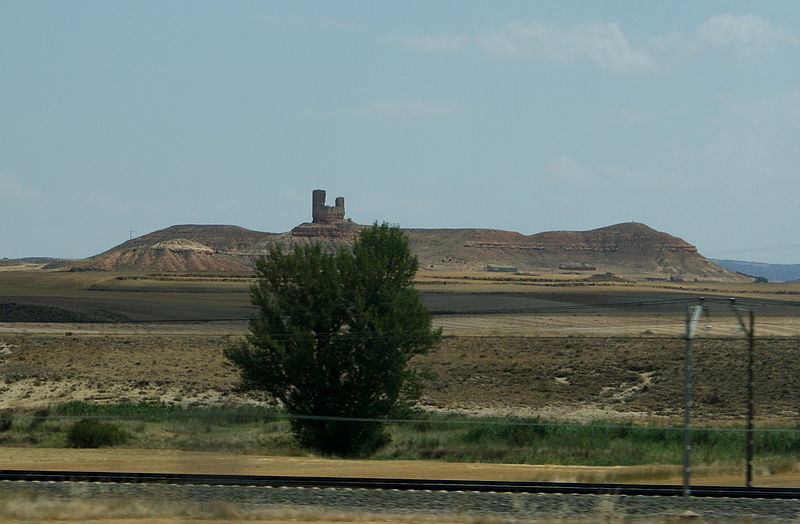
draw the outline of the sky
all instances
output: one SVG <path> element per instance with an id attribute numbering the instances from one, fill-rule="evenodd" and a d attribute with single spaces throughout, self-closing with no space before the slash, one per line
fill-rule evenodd
<path id="1" fill-rule="evenodd" d="M 800 263 L 800 3 L 793 1 L 497 1 L 206 1 L 198 0 L 74 1 L 0 0 L 0 257 L 87 257 L 142 234 L 177 224 L 232 224 L 260 231 L 283 232 L 310 219 L 312 189 L 326 189 L 329 201 L 344 195 L 348 217 L 359 223 L 386 222 L 414 228 L 490 228 L 532 233 L 556 230 L 587 230 L 632 220 L 685 239 L 709 257 L 777 263 Z"/>

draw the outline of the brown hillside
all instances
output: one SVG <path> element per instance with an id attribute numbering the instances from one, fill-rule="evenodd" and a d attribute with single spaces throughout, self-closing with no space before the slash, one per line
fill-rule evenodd
<path id="1" fill-rule="evenodd" d="M 273 233 L 258 232 L 237 226 L 223 225 L 176 225 L 132 239 L 95 256 L 83 260 L 71 261 L 59 261 L 46 267 L 55 269 L 64 267 L 127 271 L 249 271 L 253 268 L 254 257 L 241 251 L 269 238 L 281 236 Z"/>
<path id="2" fill-rule="evenodd" d="M 218 252 L 236 252 L 258 242 L 277 235 L 273 233 L 260 232 L 247 229 L 242 227 L 229 225 L 176 225 L 134 238 L 96 256 L 102 256 L 114 252 L 128 249 L 152 246 L 158 243 L 178 239 L 183 239 L 200 243 Z"/>
<path id="3" fill-rule="evenodd" d="M 82 267 L 106 270 L 153 271 L 237 271 L 249 270 L 252 266 L 252 261 L 237 255 L 217 251 L 203 244 L 185 239 L 172 239 L 159 242 L 152 245 L 113 250 L 86 260 Z"/>
<path id="4" fill-rule="evenodd" d="M 624 223 L 587 231 L 552 231 L 527 236 L 514 232 L 481 229 L 427 230 L 419 229 L 407 230 L 414 250 L 419 256 L 422 268 L 441 269 L 481 269 L 488 264 L 514 266 L 524 271 L 558 270 L 561 265 L 583 265 L 596 267 L 597 271 L 646 276 L 709 280 L 740 280 L 739 276 L 722 268 L 699 254 L 695 247 L 681 239 L 638 223 Z"/>
<path id="5" fill-rule="evenodd" d="M 610 272 L 633 277 L 678 278 L 689 280 L 744 280 L 741 276 L 724 269 L 699 254 L 695 247 L 681 239 L 639 223 L 624 223 L 587 231 L 556 231 L 527 235 L 509 231 L 486 229 L 406 229 L 412 249 L 419 259 L 421 269 L 481 271 L 488 265 L 516 266 L 520 271 L 558 271 L 560 267 L 591 267 L 600 273 Z M 272 246 L 278 245 L 286 249 L 298 244 L 321 243 L 329 250 L 351 245 L 361 226 L 349 221 L 337 221 L 332 223 L 302 224 L 289 232 L 279 234 L 254 231 L 235 226 L 211 225 L 184 225 L 174 226 L 133 239 L 91 258 L 72 262 L 72 266 L 109 270 L 154 271 L 239 271 L 252 269 L 254 260 Z"/>
<path id="6" fill-rule="evenodd" d="M 643 277 L 700 280 L 747 280 L 747 278 L 722 268 L 699 254 L 696 248 L 683 240 L 638 223 L 631 222 L 585 231 L 556 231 L 525 235 L 516 232 L 490 229 L 407 229 L 412 251 L 419 257 L 421 269 L 481 271 L 488 265 L 510 266 L 522 271 L 593 271 L 619 274 L 629 278 Z M 52 269 L 68 267 L 93 269 L 147 271 L 236 271 L 251 269 L 256 258 L 275 245 L 288 250 L 297 245 L 319 243 L 328 251 L 351 246 L 362 226 L 345 217 L 345 197 L 336 197 L 333 205 L 326 205 L 326 191 L 317 189 L 312 192 L 311 221 L 299 225 L 288 232 L 278 234 L 254 231 L 230 225 L 176 225 L 130 240 L 96 256 L 80 261 L 60 261 L 49 265 Z"/>

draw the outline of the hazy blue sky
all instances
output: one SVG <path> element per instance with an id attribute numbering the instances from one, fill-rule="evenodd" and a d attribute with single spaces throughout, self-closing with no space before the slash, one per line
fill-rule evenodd
<path id="1" fill-rule="evenodd" d="M 310 192 L 317 187 L 328 190 L 328 198 L 345 195 L 348 216 L 357 222 L 388 221 L 406 227 L 484 227 L 532 233 L 555 229 L 586 230 L 634 219 L 693 243 L 707 256 L 800 264 L 800 2 L 588 1 L 284 1 L 0 1 L 0 257 L 45 256 L 84 257 L 136 236 L 178 223 L 232 224 L 279 233 L 310 219 Z"/>

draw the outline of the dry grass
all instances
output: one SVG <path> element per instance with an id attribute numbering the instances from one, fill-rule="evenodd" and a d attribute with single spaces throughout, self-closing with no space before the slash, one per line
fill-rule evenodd
<path id="1" fill-rule="evenodd" d="M 630 329 L 634 334 L 643 327 L 635 323 L 642 318 L 619 319 L 619 326 L 606 326 L 610 318 L 585 316 L 510 319 L 506 332 L 489 333 L 491 324 L 485 324 L 488 335 L 538 330 L 546 336 L 447 338 L 432 353 L 415 358 L 414 365 L 431 369 L 436 375 L 429 382 L 422 402 L 430 411 L 454 411 L 487 416 L 533 416 L 562 420 L 651 420 L 679 422 L 682 399 L 682 339 L 653 338 L 652 333 L 680 328 L 667 318 L 652 318 L 651 335 L 610 339 L 571 335 L 570 330 Z M 221 349 L 237 341 L 239 335 L 213 335 L 209 325 L 180 327 L 185 330 L 167 336 L 138 330 L 131 334 L 91 334 L 76 329 L 69 337 L 64 332 L 74 327 L 51 325 L 51 334 L 0 334 L 0 387 L 3 391 L 0 408 L 30 408 L 76 400 L 119 402 L 159 401 L 211 405 L 250 402 L 234 389 L 239 377 L 224 360 Z M 747 345 L 743 338 L 716 340 L 698 338 L 695 343 L 695 420 L 740 422 L 745 412 L 743 390 Z M 799 390 L 794 386 L 800 362 L 796 338 L 757 343 L 758 363 L 756 405 L 757 425 L 796 423 Z M 462 325 L 451 324 L 450 329 L 477 330 L 479 317 L 464 317 Z M 721 329 L 715 317 L 712 333 Z M 579 327 L 569 327 L 571 317 Z M 157 329 L 150 325 L 132 329 Z M 763 335 L 768 326 L 757 327 Z"/>
<path id="2" fill-rule="evenodd" d="M 19 264 L 17 265 L 0 265 L 0 272 L 23 271 L 31 271 L 40 270 L 45 264 Z"/>
<path id="3" fill-rule="evenodd" d="M 591 276 L 593 272 L 578 273 L 572 272 L 545 272 L 534 274 L 522 274 L 456 271 L 420 271 L 416 277 L 417 287 L 423 290 L 443 292 L 469 291 L 474 292 L 496 292 L 505 291 L 522 292 L 557 287 L 563 290 L 570 290 L 570 283 L 575 291 L 584 291 L 588 288 L 596 289 L 606 292 L 621 290 L 657 293 L 666 292 L 704 293 L 728 296 L 744 296 L 761 298 L 796 299 L 800 292 L 800 282 L 774 283 L 724 282 L 655 282 L 643 281 L 640 275 L 618 275 L 628 281 L 620 283 L 600 282 L 585 282 L 586 278 Z"/>
<path id="4" fill-rule="evenodd" d="M 434 318 L 434 325 L 442 328 L 445 335 L 462 336 L 497 336 L 554 337 L 608 336 L 657 337 L 682 337 L 686 329 L 684 316 L 677 314 L 621 315 L 584 315 L 512 314 L 474 315 L 462 314 Z M 758 336 L 763 337 L 771 336 L 790 337 L 800 336 L 800 316 L 771 316 L 757 319 Z M 713 337 L 729 337 L 733 339 L 743 339 L 739 322 L 733 314 L 717 315 L 710 319 L 704 319 L 703 329 L 697 332 L 697 339 Z"/>

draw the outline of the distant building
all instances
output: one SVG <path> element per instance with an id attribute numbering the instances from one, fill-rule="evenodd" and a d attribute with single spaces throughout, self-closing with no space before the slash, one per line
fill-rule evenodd
<path id="1" fill-rule="evenodd" d="M 518 267 L 514 266 L 490 265 L 486 265 L 486 271 L 491 272 L 504 272 L 515 273 L 518 271 Z"/>
<path id="2" fill-rule="evenodd" d="M 300 224 L 291 230 L 292 236 L 303 237 L 352 240 L 358 233 L 361 227 L 345 217 L 345 210 L 344 197 L 337 197 L 333 206 L 325 206 L 326 196 L 326 190 L 317 189 L 312 191 L 312 222 Z"/>
<path id="3" fill-rule="evenodd" d="M 344 220 L 345 214 L 344 197 L 336 197 L 334 206 L 325 206 L 326 195 L 326 191 L 318 189 L 312 192 L 312 223 L 318 224 L 334 222 Z"/>
<path id="4" fill-rule="evenodd" d="M 578 271 L 592 271 L 596 270 L 596 266 L 591 265 L 583 263 L 563 263 L 559 265 L 559 269 L 563 270 Z"/>

